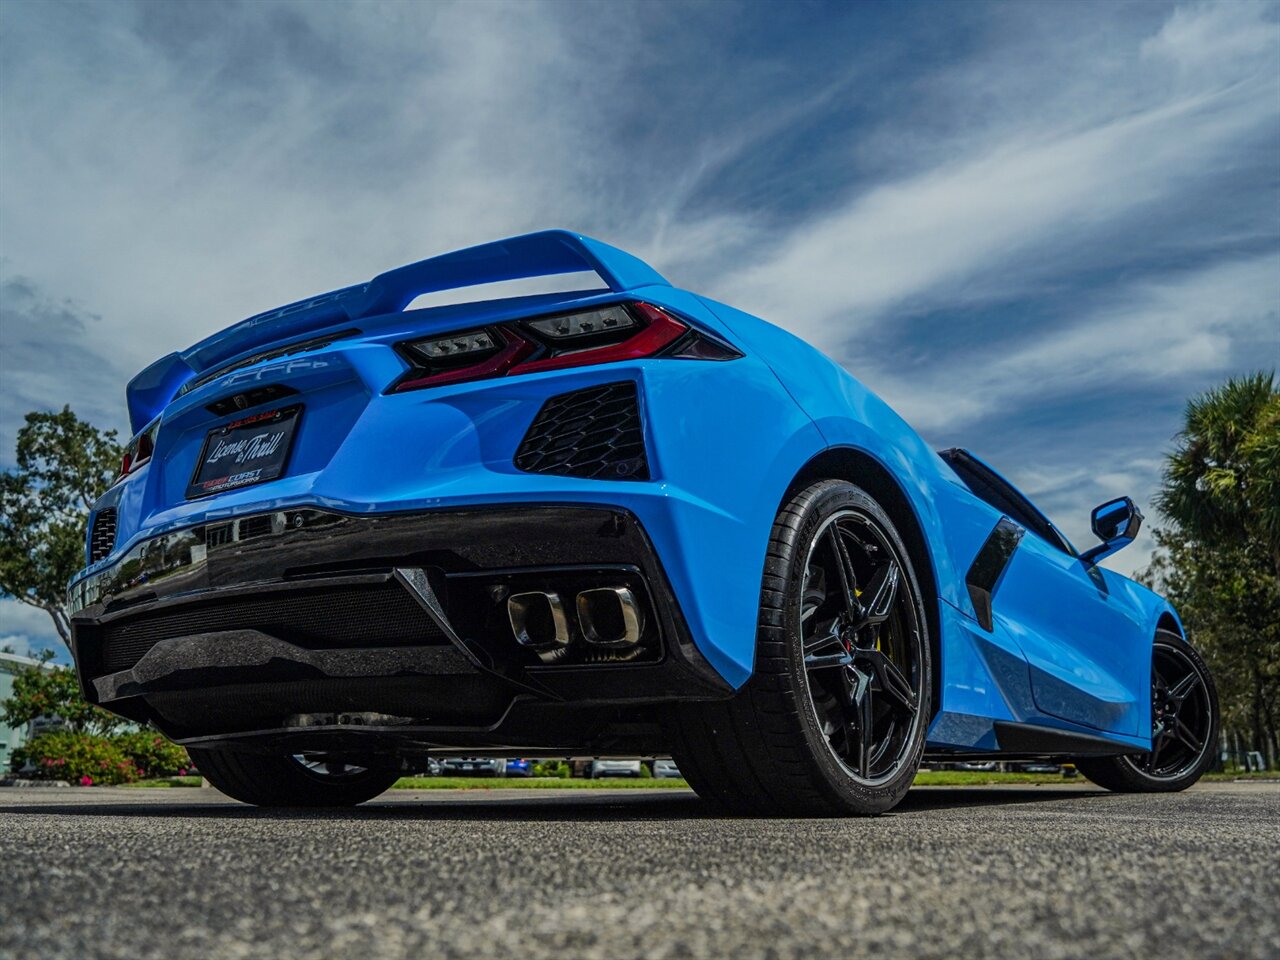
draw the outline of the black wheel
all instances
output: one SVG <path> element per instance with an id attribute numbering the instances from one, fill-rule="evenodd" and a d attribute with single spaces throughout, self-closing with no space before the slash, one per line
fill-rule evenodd
<path id="1" fill-rule="evenodd" d="M 196 749 L 190 749 L 190 754 L 200 771 L 216 789 L 233 798 L 254 805 L 274 807 L 341 807 L 357 805 L 377 796 L 392 786 L 399 777 L 398 773 L 366 768 L 311 755 L 278 756 Z"/>
<path id="2" fill-rule="evenodd" d="M 763 577 L 755 668 L 749 682 L 729 701 L 680 704 L 667 724 L 674 760 L 699 795 L 735 813 L 817 815 L 878 814 L 897 804 L 910 787 L 922 756 L 931 682 L 930 643 L 918 584 L 905 548 L 889 517 L 869 495 L 846 481 L 825 480 L 796 493 L 780 510 L 772 530 Z"/>
<path id="3" fill-rule="evenodd" d="M 1212 764 L 1219 731 L 1219 707 L 1217 693 L 1211 674 L 1198 653 L 1186 640 L 1174 633 L 1159 631 L 1154 641 L 1152 659 L 1152 748 L 1150 752 L 1121 757 L 1081 759 L 1075 763 L 1079 771 L 1096 784 L 1116 792 L 1169 792 L 1183 790 L 1197 782 Z"/>

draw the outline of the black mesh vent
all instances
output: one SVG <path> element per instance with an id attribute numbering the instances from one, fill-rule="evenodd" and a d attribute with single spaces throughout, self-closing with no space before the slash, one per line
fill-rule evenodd
<path id="1" fill-rule="evenodd" d="M 265 514 L 243 518 L 239 522 L 238 539 L 242 541 L 255 537 L 272 533 L 272 514 Z"/>
<path id="2" fill-rule="evenodd" d="M 255 629 L 307 649 L 433 645 L 449 642 L 437 625 L 399 582 L 393 582 L 346 585 L 195 602 L 173 610 L 145 613 L 104 626 L 101 664 L 106 673 L 130 669 L 160 640 L 226 630 Z"/>
<path id="3" fill-rule="evenodd" d="M 525 436 L 515 457 L 515 465 L 523 471 L 595 479 L 648 480 L 649 472 L 634 382 L 625 382 L 584 389 L 556 396 L 546 401 Z"/>
<path id="4" fill-rule="evenodd" d="M 98 512 L 94 517 L 90 542 L 89 559 L 91 563 L 97 562 L 109 555 L 114 546 L 117 532 L 117 510 L 113 508 L 107 508 Z"/>

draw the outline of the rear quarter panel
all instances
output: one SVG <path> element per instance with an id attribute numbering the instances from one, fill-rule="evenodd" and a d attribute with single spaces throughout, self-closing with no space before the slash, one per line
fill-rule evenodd
<path id="1" fill-rule="evenodd" d="M 910 504 L 927 543 L 940 602 L 940 706 L 929 738 L 932 745 L 985 750 L 997 748 L 991 725 L 992 719 L 1070 726 L 1043 713 L 1033 701 L 1027 661 L 1015 637 L 1000 625 L 993 632 L 980 629 L 963 577 L 1000 516 L 972 494 L 958 477 L 898 414 L 853 376 L 809 344 L 767 322 L 716 301 L 704 301 L 747 350 L 765 358 L 785 390 L 812 419 L 827 447 L 853 447 L 875 458 L 896 479 Z M 1104 574 L 1115 598 L 1133 609 L 1135 617 L 1149 624 L 1151 636 L 1162 613 L 1172 612 L 1161 598 L 1125 578 L 1106 570 Z M 1145 644 L 1128 654 L 1134 661 L 1121 671 L 1128 678 L 1149 676 L 1150 646 Z M 1149 729 L 1149 706 L 1144 695 L 1134 697 L 1142 714 L 1137 730 Z"/>

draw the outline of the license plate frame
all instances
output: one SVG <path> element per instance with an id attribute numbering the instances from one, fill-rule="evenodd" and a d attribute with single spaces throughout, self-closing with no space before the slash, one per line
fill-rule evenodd
<path id="1" fill-rule="evenodd" d="M 186 499 L 194 499 L 245 488 L 277 479 L 284 475 L 287 469 L 303 405 L 297 404 L 233 420 L 212 429 L 206 436 L 186 491 Z"/>

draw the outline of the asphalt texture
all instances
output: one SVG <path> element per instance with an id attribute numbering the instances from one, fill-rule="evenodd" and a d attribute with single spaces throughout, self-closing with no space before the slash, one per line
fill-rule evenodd
<path id="1" fill-rule="evenodd" d="M 825 820 L 718 819 L 687 791 L 395 791 L 364 807 L 344 812 L 269 812 L 237 805 L 206 789 L 11 789 L 0 791 L 0 956 L 7 958 L 328 958 L 332 957 L 779 958 L 861 957 L 1182 958 L 1280 956 L 1280 784 L 1222 782 L 1167 796 L 1114 796 L 1085 786 L 918 788 L 893 813 L 872 819 Z"/>

